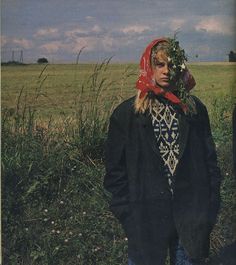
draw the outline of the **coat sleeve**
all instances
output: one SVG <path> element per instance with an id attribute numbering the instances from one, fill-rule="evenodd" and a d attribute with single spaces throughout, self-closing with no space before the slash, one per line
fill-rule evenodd
<path id="1" fill-rule="evenodd" d="M 210 200 L 210 204 L 209 219 L 210 223 L 212 226 L 215 224 L 218 212 L 219 212 L 220 204 L 220 187 L 222 178 L 220 170 L 217 164 L 217 157 L 216 150 L 211 131 L 208 113 L 206 108 L 204 105 L 204 119 L 203 117 L 204 123 L 204 140 L 206 156 L 205 155 L 206 159 L 208 174 L 210 182 L 210 193 L 211 195 Z"/>
<path id="2" fill-rule="evenodd" d="M 128 181 L 126 168 L 125 149 L 125 127 L 114 112 L 110 119 L 110 123 L 108 133 L 105 150 L 105 161 L 106 173 L 104 179 L 104 186 L 107 191 L 111 193 L 112 196 L 110 204 L 110 209 L 117 218 L 121 221 L 128 215 L 128 204 L 129 200 L 128 196 L 129 192 L 128 187 Z"/>

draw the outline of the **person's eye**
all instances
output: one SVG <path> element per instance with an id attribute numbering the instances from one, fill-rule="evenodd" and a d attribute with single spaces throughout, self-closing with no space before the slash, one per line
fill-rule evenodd
<path id="1" fill-rule="evenodd" d="M 156 66 L 160 68 L 160 67 L 164 67 L 164 63 L 158 62 L 157 61 Z"/>

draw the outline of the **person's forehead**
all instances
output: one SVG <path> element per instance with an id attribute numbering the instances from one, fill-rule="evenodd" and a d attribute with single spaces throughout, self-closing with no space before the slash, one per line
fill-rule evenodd
<path id="1" fill-rule="evenodd" d="M 163 52 L 158 52 L 156 55 L 156 60 L 160 62 L 166 62 L 167 60 L 167 55 Z"/>

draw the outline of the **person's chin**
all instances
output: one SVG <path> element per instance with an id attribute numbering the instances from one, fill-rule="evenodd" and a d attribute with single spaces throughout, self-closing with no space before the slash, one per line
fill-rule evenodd
<path id="1" fill-rule="evenodd" d="M 163 83 L 159 85 L 165 90 L 169 90 L 170 89 L 170 85 L 169 82 L 161 82 Z"/>

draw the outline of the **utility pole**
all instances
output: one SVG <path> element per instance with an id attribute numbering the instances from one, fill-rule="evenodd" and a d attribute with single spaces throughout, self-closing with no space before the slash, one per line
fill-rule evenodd
<path id="1" fill-rule="evenodd" d="M 23 63 L 23 50 L 21 50 L 20 53 L 20 61 L 19 59 L 20 63 Z"/>

